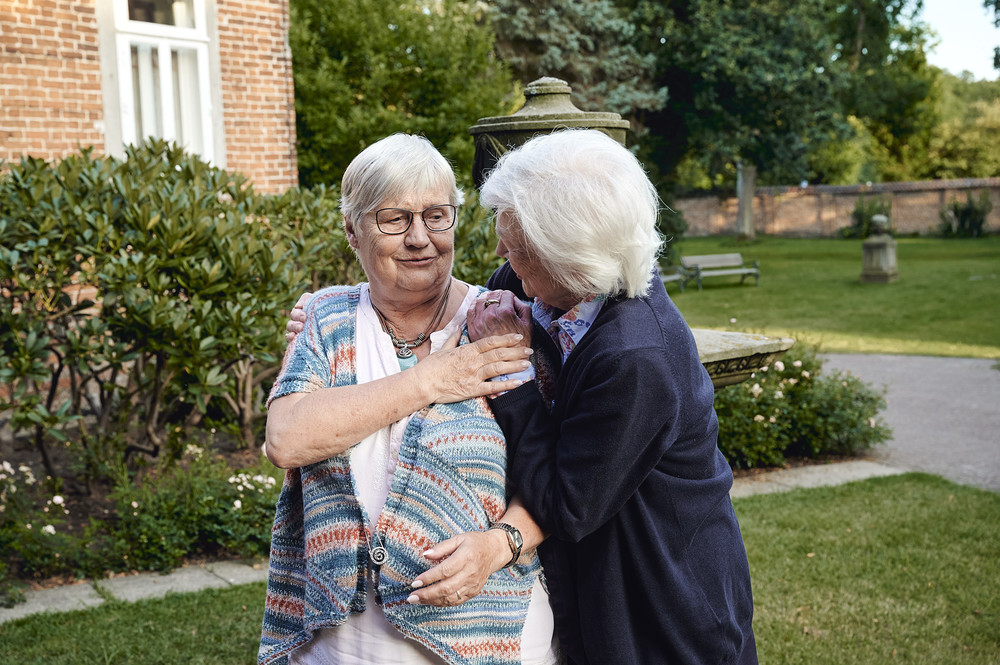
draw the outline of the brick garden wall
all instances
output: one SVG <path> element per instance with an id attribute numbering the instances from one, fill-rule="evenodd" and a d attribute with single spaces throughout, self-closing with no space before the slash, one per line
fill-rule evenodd
<path id="1" fill-rule="evenodd" d="M 77 151 L 81 147 L 93 146 L 97 153 L 106 154 L 101 68 L 96 11 L 97 3 L 111 0 L 0 0 L 0 127 L 0 160 L 16 161 L 26 154 L 52 160 Z M 241 172 L 252 180 L 258 191 L 279 192 L 297 184 L 293 82 L 290 51 L 287 42 L 288 0 L 216 0 L 223 107 L 223 121 L 227 170 Z"/>
<path id="2" fill-rule="evenodd" d="M 86 2 L 63 0 L 3 0 L 4 7 L 0 12 L 0 154 L 0 160 L 17 161 L 24 153 L 51 160 L 76 151 L 80 146 L 94 146 L 98 152 L 104 152 L 102 84 L 94 0 Z"/>
<path id="3" fill-rule="evenodd" d="M 1000 232 L 1000 178 L 929 181 L 850 186 L 768 187 L 757 188 L 753 204 L 754 223 L 757 233 L 772 235 L 797 236 L 834 236 L 840 228 L 850 225 L 852 212 L 859 197 L 880 198 L 891 201 L 893 230 L 902 234 L 931 234 L 938 229 L 941 209 L 953 200 L 964 202 L 969 191 L 975 199 L 984 191 L 988 192 L 994 206 L 987 219 L 987 226 L 993 234 Z M 692 236 L 736 234 L 737 198 L 709 196 L 678 199 L 670 206 L 683 214 L 688 226 L 687 235 Z"/>

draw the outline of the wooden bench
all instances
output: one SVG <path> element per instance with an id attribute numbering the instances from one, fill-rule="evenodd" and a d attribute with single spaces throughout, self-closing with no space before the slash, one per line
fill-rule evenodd
<path id="1" fill-rule="evenodd" d="M 674 266 L 665 270 L 658 268 L 658 274 L 665 287 L 670 283 L 677 282 L 681 292 L 683 292 L 687 282 L 694 276 L 681 266 Z"/>
<path id="2" fill-rule="evenodd" d="M 755 284 L 759 286 L 760 271 L 758 262 L 754 261 L 752 266 L 747 266 L 740 253 L 705 255 L 695 256 L 685 256 L 681 258 L 681 264 L 683 268 L 689 275 L 684 281 L 697 280 L 698 290 L 702 290 L 702 281 L 703 277 L 728 276 L 740 275 L 740 284 L 747 277 L 752 276 L 755 280 Z"/>

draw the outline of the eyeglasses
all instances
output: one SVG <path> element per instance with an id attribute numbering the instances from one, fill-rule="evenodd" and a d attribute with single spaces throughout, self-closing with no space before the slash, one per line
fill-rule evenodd
<path id="1" fill-rule="evenodd" d="M 427 208 L 422 211 L 414 211 L 396 208 L 388 208 L 376 210 L 376 224 L 382 233 L 390 235 L 397 235 L 405 233 L 410 227 L 414 214 L 419 214 L 427 230 L 433 232 L 443 232 L 453 227 L 456 220 L 457 210 L 456 206 L 448 204 L 438 204 Z"/>

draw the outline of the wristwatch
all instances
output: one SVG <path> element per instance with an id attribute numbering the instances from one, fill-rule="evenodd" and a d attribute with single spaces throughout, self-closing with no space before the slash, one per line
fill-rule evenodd
<path id="1" fill-rule="evenodd" d="M 496 522 L 489 530 L 499 529 L 505 531 L 512 554 L 512 558 L 504 567 L 509 567 L 515 563 L 520 557 L 523 545 L 523 539 L 519 530 L 515 527 L 509 524 L 502 522 Z"/>

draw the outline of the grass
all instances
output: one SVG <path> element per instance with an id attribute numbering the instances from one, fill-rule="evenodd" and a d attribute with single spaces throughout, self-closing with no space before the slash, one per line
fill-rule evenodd
<path id="1" fill-rule="evenodd" d="M 96 608 L 55 614 L 34 615 L 0 625 L 0 663 L 17 663 L 21 665 L 98 665 L 127 663 L 131 665 L 198 665 L 255 664 L 264 607 L 265 584 L 261 582 L 228 588 L 181 594 L 171 594 L 164 598 L 131 603 L 119 601 L 106 603 Z"/>
<path id="2" fill-rule="evenodd" d="M 739 278 L 724 277 L 705 279 L 702 292 L 692 282 L 682 294 L 675 282 L 667 288 L 691 327 L 750 332 L 793 337 L 819 346 L 822 351 L 1000 358 L 1000 238 L 958 239 L 898 238 L 897 243 L 898 281 L 890 284 L 861 284 L 860 279 L 863 252 L 861 240 L 761 238 L 752 243 L 739 243 L 732 237 L 685 238 L 676 246 L 681 255 L 741 252 L 746 261 L 759 260 L 762 274 L 759 287 L 738 284 Z"/>
<path id="3" fill-rule="evenodd" d="M 962 486 L 926 474 L 908 474 L 834 487 L 744 498 L 735 500 L 750 560 L 756 606 L 755 625 L 760 661 L 769 665 L 842 665 L 882 663 L 953 665 L 996 665 L 1000 660 L 1000 586 L 995 571 L 1000 555 L 1000 494 Z M 212 663 L 220 665 L 253 664 L 263 607 L 264 584 L 178 595 L 131 604 L 115 602 L 90 610 L 23 618 L 0 626 L 0 663 L 79 665 L 127 662 L 134 665 Z"/>

